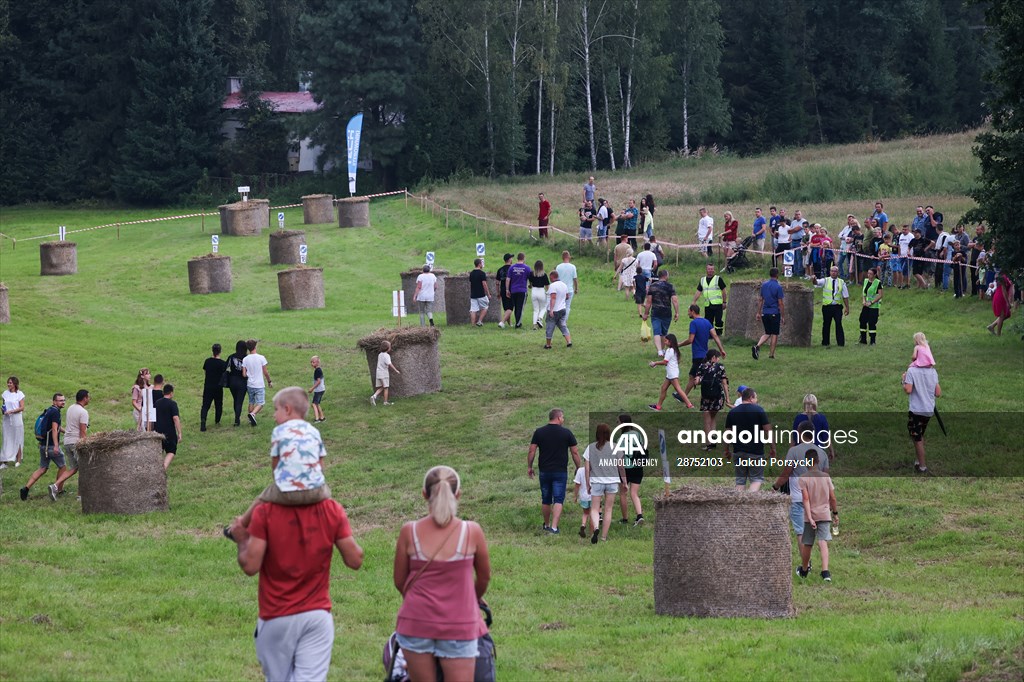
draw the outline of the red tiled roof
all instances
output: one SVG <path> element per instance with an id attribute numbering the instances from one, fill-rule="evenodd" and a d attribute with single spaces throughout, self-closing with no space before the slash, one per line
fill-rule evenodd
<path id="1" fill-rule="evenodd" d="M 263 92 L 260 96 L 261 100 L 272 104 L 277 113 L 306 113 L 318 110 L 321 106 L 315 102 L 312 93 L 308 92 Z M 222 105 L 222 109 L 231 110 L 242 108 L 243 104 L 242 93 L 232 93 L 226 97 Z"/>

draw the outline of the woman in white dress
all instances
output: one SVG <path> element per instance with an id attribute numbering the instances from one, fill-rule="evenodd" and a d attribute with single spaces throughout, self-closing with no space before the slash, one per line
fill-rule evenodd
<path id="1" fill-rule="evenodd" d="M 13 462 L 15 467 L 20 466 L 23 459 L 24 441 L 24 429 L 23 414 L 25 407 L 25 394 L 20 391 L 18 377 L 12 376 L 7 379 L 7 390 L 2 393 L 3 409 L 2 430 L 3 442 L 0 451 L 0 468 L 6 468 L 9 463 Z"/>

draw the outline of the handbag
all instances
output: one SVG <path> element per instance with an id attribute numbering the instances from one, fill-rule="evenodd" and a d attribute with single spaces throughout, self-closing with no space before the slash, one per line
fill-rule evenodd
<path id="1" fill-rule="evenodd" d="M 230 374 L 227 368 L 222 374 L 218 382 L 218 386 L 221 388 L 228 388 L 230 381 Z"/>

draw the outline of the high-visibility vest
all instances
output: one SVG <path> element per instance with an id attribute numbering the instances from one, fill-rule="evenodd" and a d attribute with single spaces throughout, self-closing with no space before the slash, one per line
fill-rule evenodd
<path id="1" fill-rule="evenodd" d="M 841 305 L 843 301 L 842 290 L 843 292 L 843 282 L 838 278 L 825 278 L 824 281 L 822 305 Z"/>
<path id="2" fill-rule="evenodd" d="M 706 305 L 719 305 L 723 304 L 723 295 L 721 287 L 721 279 L 717 274 L 709 278 L 705 277 L 701 279 L 703 298 Z"/>
<path id="3" fill-rule="evenodd" d="M 877 278 L 872 282 L 865 280 L 863 289 L 864 297 L 869 301 L 875 298 L 882 282 Z M 880 307 L 880 301 L 873 303 L 868 306 L 868 307 L 876 309 Z"/>

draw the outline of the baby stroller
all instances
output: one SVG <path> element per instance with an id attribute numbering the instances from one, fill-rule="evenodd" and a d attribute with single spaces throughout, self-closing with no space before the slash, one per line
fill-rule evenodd
<path id="1" fill-rule="evenodd" d="M 754 237 L 751 235 L 745 238 L 735 249 L 731 257 L 726 260 L 725 273 L 731 273 L 739 269 L 749 267 L 749 260 L 745 252 L 754 244 Z"/>
<path id="2" fill-rule="evenodd" d="M 397 635 L 393 632 L 389 638 L 383 650 L 382 661 L 386 673 L 385 682 L 409 682 L 405 659 L 397 641 Z M 489 632 L 478 638 L 478 653 L 474 678 L 475 682 L 496 682 L 496 651 L 494 642 Z M 491 611 L 487 604 L 481 600 L 478 604 L 484 615 L 484 621 L 489 629 L 493 621 Z M 436 678 L 439 682 L 443 682 L 443 677 L 440 665 L 438 665 Z"/>

